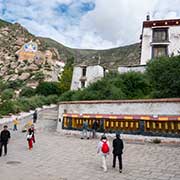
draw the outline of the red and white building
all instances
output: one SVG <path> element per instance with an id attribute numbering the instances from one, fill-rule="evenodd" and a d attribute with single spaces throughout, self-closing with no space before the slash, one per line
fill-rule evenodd
<path id="1" fill-rule="evenodd" d="M 141 51 L 141 57 L 140 64 L 145 66 L 150 59 L 162 56 L 175 56 L 180 54 L 180 19 L 160 20 L 151 21 L 149 20 L 149 16 L 147 16 L 147 20 L 143 22 L 143 27 L 141 39 L 142 40 Z"/>

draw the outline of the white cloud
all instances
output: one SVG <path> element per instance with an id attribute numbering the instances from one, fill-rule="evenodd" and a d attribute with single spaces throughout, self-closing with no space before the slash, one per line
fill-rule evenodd
<path id="1" fill-rule="evenodd" d="M 180 0 L 108 0 L 38 0 L 18 0 L 14 1 L 10 0 L 0 0 L 0 18 L 7 20 L 12 20 L 17 21 L 27 28 L 32 33 L 39 36 L 43 36 L 52 38 L 70 47 L 102 49 L 115 47 L 125 45 L 132 43 L 138 42 L 141 31 L 142 21 L 146 19 L 144 18 L 149 11 L 153 19 L 180 18 Z M 96 7 L 86 12 L 80 9 L 82 3 L 89 3 L 94 2 Z M 67 5 L 68 11 L 67 13 L 59 13 L 57 10 L 60 4 Z"/>

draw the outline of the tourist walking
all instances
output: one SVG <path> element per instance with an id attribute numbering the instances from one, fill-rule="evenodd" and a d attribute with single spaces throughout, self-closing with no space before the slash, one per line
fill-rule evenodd
<path id="1" fill-rule="evenodd" d="M 29 150 L 31 150 L 33 147 L 33 133 L 34 133 L 31 127 L 28 129 L 28 131 L 27 138 Z"/>
<path id="2" fill-rule="evenodd" d="M 96 138 L 96 133 L 98 128 L 98 124 L 97 120 L 94 120 L 92 127 L 92 138 Z"/>
<path id="3" fill-rule="evenodd" d="M 17 131 L 17 126 L 19 123 L 18 119 L 16 117 L 13 121 L 13 131 Z"/>
<path id="4" fill-rule="evenodd" d="M 4 147 L 4 155 L 7 155 L 7 145 L 9 141 L 9 140 L 11 137 L 10 133 L 8 129 L 8 126 L 6 125 L 4 125 L 4 129 L 1 131 L 0 136 L 0 157 L 2 154 L 2 150 Z"/>
<path id="5" fill-rule="evenodd" d="M 86 137 L 88 139 L 89 139 L 88 130 L 88 124 L 87 120 L 85 120 L 83 121 L 83 125 L 82 129 L 83 127 L 81 139 L 84 139 Z"/>
<path id="6" fill-rule="evenodd" d="M 33 114 L 33 123 L 36 123 L 37 119 L 37 110 L 35 110 Z"/>
<path id="7" fill-rule="evenodd" d="M 35 129 L 34 124 L 31 125 L 32 137 L 33 143 L 35 143 Z"/>
<path id="8" fill-rule="evenodd" d="M 119 172 L 122 173 L 122 155 L 124 146 L 123 141 L 120 137 L 120 134 L 118 133 L 116 133 L 116 137 L 113 141 L 113 166 L 111 167 L 115 168 L 116 164 L 116 157 L 118 157 L 119 163 Z"/>
<path id="9" fill-rule="evenodd" d="M 107 165 L 106 161 L 107 157 L 108 156 L 110 151 L 109 144 L 109 143 L 106 136 L 104 134 L 101 138 L 100 142 L 98 144 L 98 148 L 97 153 L 100 153 L 102 157 L 102 167 L 105 173 L 106 171 L 107 173 Z"/>

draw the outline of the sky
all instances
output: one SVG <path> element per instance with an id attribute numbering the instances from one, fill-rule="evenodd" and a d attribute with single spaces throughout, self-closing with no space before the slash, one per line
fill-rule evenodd
<path id="1" fill-rule="evenodd" d="M 13 23 L 17 22 L 27 28 L 29 32 L 37 36 L 49 37 L 69 47 L 85 49 L 107 49 L 127 45 L 138 42 L 142 29 L 142 22 L 146 19 L 146 15 L 149 13 L 151 17 L 151 20 L 180 18 L 180 0 L 0 0 L 0 19 L 2 19 Z"/>

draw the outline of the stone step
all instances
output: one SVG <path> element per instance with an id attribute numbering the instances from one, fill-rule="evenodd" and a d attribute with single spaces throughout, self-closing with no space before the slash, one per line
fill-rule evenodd
<path id="1" fill-rule="evenodd" d="M 43 116 L 38 119 L 58 119 L 58 117 L 51 117 Z"/>
<path id="2" fill-rule="evenodd" d="M 58 117 L 58 114 L 42 114 L 38 116 L 39 118 L 42 117 L 51 117 L 55 118 Z"/>
<path id="3" fill-rule="evenodd" d="M 49 119 L 43 118 L 39 119 L 38 118 L 37 122 L 42 121 L 47 121 L 45 120 L 50 121 L 57 121 L 57 119 L 51 119 L 47 118 Z"/>
<path id="4" fill-rule="evenodd" d="M 44 113 L 40 113 L 39 116 L 42 115 L 53 115 L 51 116 L 56 115 L 59 113 L 55 112 L 57 113 L 53 112 L 55 113 L 51 112 L 46 112 Z"/>
<path id="5" fill-rule="evenodd" d="M 40 113 L 44 113 L 48 112 L 52 113 L 56 112 L 57 113 L 59 111 L 55 110 L 46 110 L 38 112 Z"/>
<path id="6" fill-rule="evenodd" d="M 37 115 L 46 114 L 58 114 L 58 112 L 42 112 Z"/>
<path id="7" fill-rule="evenodd" d="M 49 121 L 56 124 L 56 123 L 58 119 L 58 108 L 56 105 L 56 107 L 45 109 L 40 110 L 38 113 L 38 118 L 37 123 L 41 123 L 40 124 L 44 121 L 44 123 L 48 123 L 48 121 Z"/>

